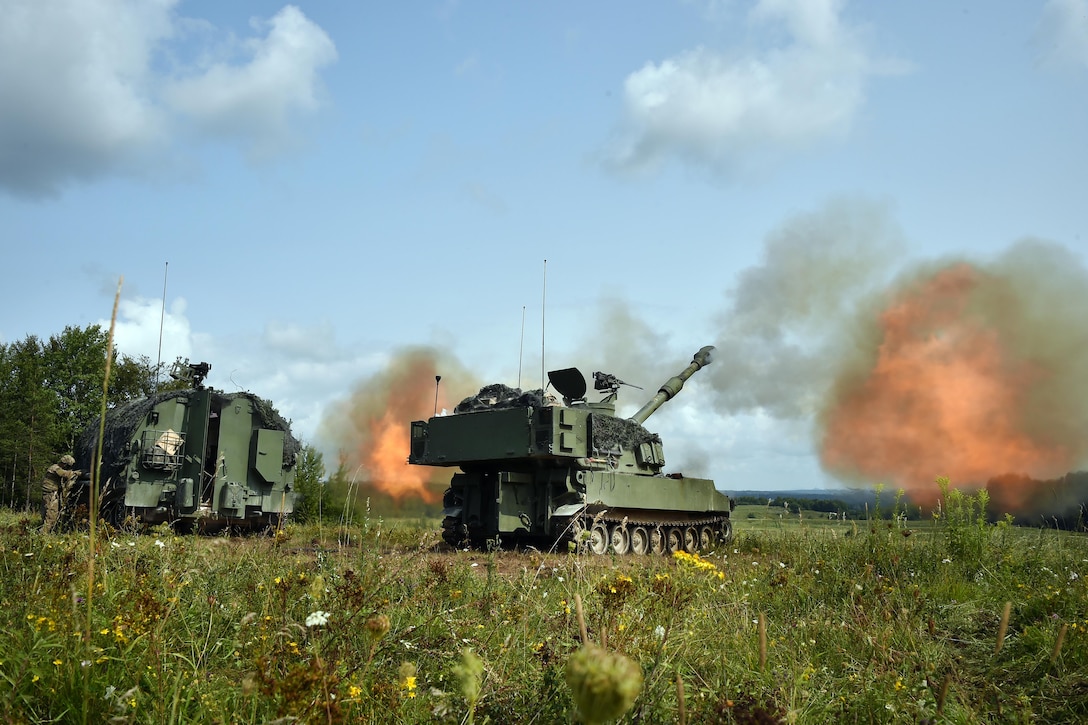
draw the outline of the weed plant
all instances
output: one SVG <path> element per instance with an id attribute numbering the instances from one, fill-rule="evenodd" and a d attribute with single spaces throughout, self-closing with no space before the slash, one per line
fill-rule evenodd
<path id="1" fill-rule="evenodd" d="M 641 671 L 641 686 L 620 722 L 760 723 L 1084 722 L 1088 717 L 1088 542 L 1083 535 L 984 522 L 985 499 L 945 493 L 942 519 L 912 528 L 882 520 L 813 525 L 795 516 L 768 530 L 747 530 L 741 517 L 735 541 L 712 552 L 658 557 L 451 551 L 439 545 L 435 528 L 389 520 L 288 526 L 271 536 L 250 538 L 178 536 L 165 526 L 137 533 L 112 529 L 43 536 L 36 516 L 0 512 L 0 711 L 2 722 L 231 723 L 305 722 L 572 723 L 580 717 L 567 680 L 567 663 L 583 646 L 574 602 L 581 601 L 591 645 L 631 660 Z M 88 629 L 88 563 L 95 558 L 93 605 Z"/>

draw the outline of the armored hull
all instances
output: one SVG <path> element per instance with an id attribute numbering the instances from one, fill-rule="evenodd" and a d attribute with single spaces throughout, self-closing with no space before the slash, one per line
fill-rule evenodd
<path id="1" fill-rule="evenodd" d="M 293 510 L 295 495 L 293 488 L 295 461 L 300 445 L 290 432 L 289 425 L 266 400 L 250 393 L 225 393 L 201 387 L 199 378 L 192 389 L 166 391 L 108 412 L 103 439 L 100 475 L 99 516 L 118 526 L 131 519 L 144 523 L 173 523 L 185 528 L 196 526 L 206 531 L 230 526 L 241 529 L 260 528 L 279 521 Z M 84 433 L 77 448 L 77 467 L 86 472 L 91 470 L 98 442 L 98 425 L 92 425 Z M 90 479 L 86 474 L 70 505 L 88 504 Z"/>
<path id="2" fill-rule="evenodd" d="M 663 474 L 665 459 L 661 438 L 641 425 L 662 403 L 676 394 L 689 376 L 710 361 L 710 348 L 704 348 L 683 373 L 670 379 L 636 415 L 627 420 L 615 416 L 616 393 L 622 382 L 610 375 L 595 372 L 596 388 L 607 392 L 602 402 L 585 401 L 585 379 L 574 369 L 555 371 L 548 376 L 564 399 L 561 405 L 538 391 L 525 392 L 493 385 L 459 405 L 454 414 L 412 422 L 409 464 L 458 467 L 444 498 L 443 538 L 452 545 L 484 546 L 497 541 L 520 540 L 546 547 L 567 544 L 596 553 L 644 553 L 684 550 L 695 552 L 732 537 L 731 500 L 706 479 Z"/>

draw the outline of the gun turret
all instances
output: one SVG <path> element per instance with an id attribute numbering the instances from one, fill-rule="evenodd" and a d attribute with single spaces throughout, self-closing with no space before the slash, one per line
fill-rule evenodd
<path id="1" fill-rule="evenodd" d="M 637 423 L 642 424 L 664 403 L 676 395 L 682 388 L 685 382 L 697 371 L 712 361 L 713 346 L 705 346 L 697 352 L 689 366 L 678 375 L 671 378 L 662 385 L 657 394 L 638 411 L 628 419 Z"/>
<path id="2" fill-rule="evenodd" d="M 457 404 L 452 414 L 411 422 L 409 464 L 459 468 L 443 497 L 442 537 L 450 546 L 492 546 L 499 538 L 525 541 L 554 551 L 557 545 L 621 554 L 631 551 L 639 554 L 706 550 L 732 538 L 731 500 L 716 489 L 713 480 L 663 472 L 666 461 L 661 438 L 640 424 L 666 401 L 676 395 L 690 376 L 710 362 L 713 347 L 703 347 L 684 371 L 666 381 L 654 397 L 632 419 L 616 418 L 616 396 L 620 387 L 630 385 L 610 373 L 594 372 L 593 388 L 605 397 L 595 403 L 587 400 L 587 380 L 576 367 L 549 371 L 548 382 L 564 400 L 560 406 L 542 390 L 524 392 L 496 383 Z"/>

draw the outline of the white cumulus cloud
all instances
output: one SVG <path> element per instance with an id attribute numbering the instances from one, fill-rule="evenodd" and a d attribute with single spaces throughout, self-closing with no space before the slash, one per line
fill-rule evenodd
<path id="1" fill-rule="evenodd" d="M 776 154 L 847 134 L 864 101 L 867 78 L 890 68 L 867 53 L 861 29 L 843 21 L 841 0 L 760 0 L 748 14 L 752 32 L 767 31 L 770 38 L 784 30 L 788 41 L 746 53 L 727 53 L 700 46 L 656 63 L 650 62 L 625 80 L 626 125 L 621 139 L 610 152 L 609 163 L 626 171 L 653 167 L 670 157 L 724 171 L 732 170 L 753 155 Z"/>
<path id="2" fill-rule="evenodd" d="M 249 60 L 241 66 L 219 61 L 191 75 L 168 84 L 164 96 L 169 106 L 192 119 L 202 129 L 212 135 L 237 138 L 248 144 L 250 153 L 259 156 L 275 153 L 289 136 L 291 113 L 314 111 L 318 108 L 319 69 L 337 59 L 335 46 L 327 34 L 294 6 L 286 6 L 267 23 L 253 23 L 258 30 L 268 29 L 267 36 L 249 39 L 244 44 Z"/>
<path id="3" fill-rule="evenodd" d="M 187 301 L 183 298 L 176 298 L 164 313 L 162 301 L 139 297 L 129 297 L 120 299 L 114 330 L 114 341 L 118 351 L 133 357 L 145 356 L 153 363 L 160 360 L 169 366 L 178 358 L 188 358 L 193 355 L 194 337 L 187 315 Z M 99 320 L 98 324 L 104 329 L 109 329 L 110 320 Z"/>
<path id="4" fill-rule="evenodd" d="M 207 58 L 209 47 L 222 35 L 205 22 L 177 16 L 175 0 L 0 0 L 0 190 L 30 198 L 56 195 L 72 181 L 88 181 L 114 174 L 145 173 L 166 161 L 177 138 L 230 138 L 252 155 L 267 156 L 288 145 L 293 115 L 315 111 L 320 101 L 319 69 L 337 59 L 331 39 L 296 7 L 287 5 L 266 23 L 254 22 L 255 35 L 238 43 L 241 52 L 226 63 L 183 62 L 181 58 Z"/>

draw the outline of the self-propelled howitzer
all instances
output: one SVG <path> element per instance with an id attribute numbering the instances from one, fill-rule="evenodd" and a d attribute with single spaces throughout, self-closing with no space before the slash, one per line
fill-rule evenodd
<path id="1" fill-rule="evenodd" d="M 713 347 L 703 347 L 684 371 L 668 380 L 636 414 L 626 419 L 615 416 L 616 397 L 623 382 L 611 374 L 594 373 L 594 388 L 605 396 L 597 402 L 586 401 L 586 380 L 575 367 L 549 372 L 550 384 L 563 397 L 562 405 L 540 390 L 524 392 L 502 385 L 485 386 L 478 395 L 463 400 L 452 414 L 412 422 L 410 464 L 459 468 L 443 498 L 443 538 L 452 546 L 484 546 L 492 542 L 516 540 L 547 547 L 566 541 L 595 553 L 654 553 L 703 550 L 731 538 L 731 499 L 717 490 L 712 480 L 663 473 L 665 460 L 661 438 L 641 425 L 665 402 L 676 395 L 690 376 L 710 362 Z"/>
<path id="2" fill-rule="evenodd" d="M 293 510 L 296 494 L 294 487 L 296 459 L 301 446 L 291 433 L 289 424 L 268 401 L 248 392 L 224 393 L 202 385 L 211 367 L 206 363 L 190 365 L 179 360 L 170 372 L 180 389 L 164 390 L 109 411 L 100 447 L 98 422 L 88 426 L 75 447 L 77 465 L 84 473 L 65 503 L 71 517 L 90 505 L 90 472 L 101 449 L 98 495 L 98 516 L 117 527 L 133 521 L 144 524 L 169 523 L 181 528 L 214 531 L 228 527 L 238 531 L 262 529 L 279 523 Z"/>

